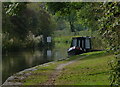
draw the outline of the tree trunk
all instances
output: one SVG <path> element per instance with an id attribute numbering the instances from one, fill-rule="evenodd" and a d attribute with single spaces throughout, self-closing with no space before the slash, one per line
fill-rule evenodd
<path id="1" fill-rule="evenodd" d="M 70 26 L 71 32 L 75 32 L 74 26 L 72 22 L 70 20 L 69 24 L 70 22 Z"/>

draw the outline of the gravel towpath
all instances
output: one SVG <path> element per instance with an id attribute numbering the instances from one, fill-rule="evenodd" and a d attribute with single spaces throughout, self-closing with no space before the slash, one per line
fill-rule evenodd
<path id="1" fill-rule="evenodd" d="M 84 58 L 86 56 L 82 56 L 84 57 L 81 57 L 78 59 L 70 61 L 69 62 L 58 65 L 55 70 L 50 76 L 48 80 L 44 83 L 41 85 L 55 85 L 55 80 L 59 75 L 62 71 L 64 68 L 65 70 L 65 66 L 69 65 L 79 60 Z"/>

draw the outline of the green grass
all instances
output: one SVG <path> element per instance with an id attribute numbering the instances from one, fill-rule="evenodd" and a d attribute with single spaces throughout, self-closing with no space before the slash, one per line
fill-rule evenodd
<path id="1" fill-rule="evenodd" d="M 91 36 L 91 31 L 87 30 L 79 31 L 78 30 L 75 35 L 75 32 L 68 31 L 66 30 L 59 30 L 54 32 L 54 36 L 72 36 L 76 35 L 83 36 Z M 93 32 L 93 34 L 96 34 L 96 32 Z"/>
<path id="2" fill-rule="evenodd" d="M 108 66 L 108 62 L 113 59 L 114 59 L 114 56 L 113 55 L 109 55 L 107 54 L 103 51 L 99 52 L 92 52 L 84 54 L 82 55 L 89 55 L 91 56 L 87 56 L 87 57 L 76 62 L 70 65 L 65 67 L 65 68 L 58 78 L 56 79 L 56 83 L 54 84 L 61 85 L 110 85 L 109 78 L 109 72 L 110 67 Z"/>
<path id="3" fill-rule="evenodd" d="M 72 37 L 73 36 L 61 36 L 57 37 L 54 37 L 55 47 L 56 48 L 62 49 L 61 48 L 63 49 L 63 47 L 67 49 L 69 48 L 71 43 Z"/>
<path id="4" fill-rule="evenodd" d="M 67 61 L 57 61 L 59 62 L 50 63 L 44 66 L 39 66 L 35 69 L 39 69 L 34 71 L 28 72 L 25 73 L 31 73 L 31 75 L 26 78 L 25 78 L 23 82 L 24 82 L 23 85 L 40 85 L 42 83 L 46 82 L 49 78 L 49 77 L 55 70 L 55 69 L 57 66 L 58 65 Z"/>
<path id="5" fill-rule="evenodd" d="M 66 41 L 71 42 L 71 40 L 73 36 L 60 36 L 58 37 L 54 37 L 54 41 L 57 43 L 66 43 Z"/>

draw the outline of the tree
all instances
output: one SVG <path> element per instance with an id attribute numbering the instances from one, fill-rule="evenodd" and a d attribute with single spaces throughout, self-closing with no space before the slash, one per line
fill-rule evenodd
<path id="1" fill-rule="evenodd" d="M 4 2 L 3 5 L 3 7 L 6 13 L 7 14 L 11 16 L 13 16 L 17 15 L 21 13 L 21 11 L 24 11 L 22 10 L 26 8 L 26 4 L 29 2 L 19 3 L 21 2 Z"/>
<path id="2" fill-rule="evenodd" d="M 47 3 L 48 9 L 50 11 L 54 14 L 56 14 L 58 16 L 62 17 L 68 21 L 69 21 L 71 31 L 74 32 L 75 32 L 74 23 L 76 20 L 76 16 L 77 16 L 75 8 L 74 9 L 75 5 L 74 7 L 75 4 L 66 2 L 59 3 L 57 2 L 55 3 Z"/>
<path id="3" fill-rule="evenodd" d="M 45 3 L 25 3 L 27 2 L 20 3 L 15 2 L 11 3 L 7 2 L 4 2 L 3 5 L 3 22 L 2 21 L 3 27 L 3 33 L 4 37 L 3 44 L 4 44 L 3 48 L 7 48 L 5 45 L 8 45 L 8 48 L 10 47 L 10 50 L 12 47 L 16 48 L 21 47 L 30 47 L 30 45 L 34 46 L 35 43 L 33 42 L 36 40 L 32 40 L 43 35 L 44 37 L 44 39 L 45 41 L 47 36 L 51 36 L 55 27 L 54 17 L 53 19 L 51 15 L 51 14 L 47 12 L 45 7 Z M 29 37 L 34 37 L 30 40 L 32 41 L 29 41 Z M 19 43 L 19 47 L 18 45 Z M 16 47 L 15 46 L 16 44 Z"/>
<path id="4" fill-rule="evenodd" d="M 25 22 L 26 20 L 23 14 L 24 10 L 25 8 L 26 10 L 26 3 L 12 3 L 6 2 L 4 3 L 3 4 L 3 23 L 2 21 L 3 27 L 3 32 L 6 33 L 6 32 L 9 33 L 10 36 L 13 37 L 17 37 L 21 39 L 24 39 L 26 35 L 27 31 L 27 28 Z"/>
<path id="5" fill-rule="evenodd" d="M 37 24 L 36 28 L 31 31 L 35 34 L 35 36 L 43 35 L 44 41 L 45 42 L 46 42 L 46 38 L 47 36 L 51 36 L 52 35 L 54 30 L 56 26 L 56 24 L 54 20 L 54 19 L 51 14 L 46 11 L 46 9 L 45 4 L 47 3 L 30 3 L 29 5 L 28 3 L 28 8 L 32 10 L 34 11 L 36 15 L 34 16 L 38 18 L 37 19 L 33 21 L 35 21 L 36 24 L 37 22 Z M 32 5 L 34 7 L 31 9 Z"/>

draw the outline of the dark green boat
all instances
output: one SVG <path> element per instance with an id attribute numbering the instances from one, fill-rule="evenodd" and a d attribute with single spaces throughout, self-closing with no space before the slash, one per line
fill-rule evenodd
<path id="1" fill-rule="evenodd" d="M 92 48 L 91 47 L 91 37 L 73 37 L 72 40 L 70 48 L 68 50 L 68 55 L 76 55 L 87 52 L 90 52 Z"/>

